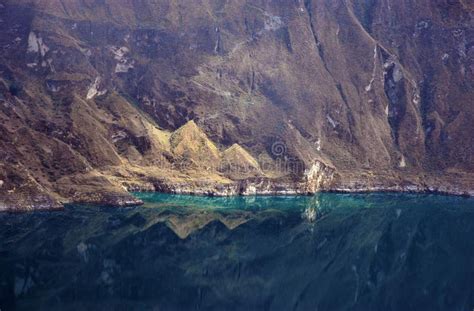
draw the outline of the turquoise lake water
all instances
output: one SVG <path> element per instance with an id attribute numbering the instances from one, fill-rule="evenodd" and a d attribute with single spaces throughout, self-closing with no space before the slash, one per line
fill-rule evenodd
<path id="1" fill-rule="evenodd" d="M 320 310 L 474 310 L 474 199 L 449 196 L 394 194 L 341 194 L 325 193 L 309 197 L 248 197 L 216 198 L 170 195 L 151 193 L 136 193 L 145 202 L 145 206 L 130 208 L 68 206 L 65 211 L 27 214 L 0 214 L 0 310 L 7 310 Z"/>

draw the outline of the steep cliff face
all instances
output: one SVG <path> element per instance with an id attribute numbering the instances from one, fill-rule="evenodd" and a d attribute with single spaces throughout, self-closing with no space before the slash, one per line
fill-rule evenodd
<path id="1" fill-rule="evenodd" d="M 474 149 L 474 5 L 466 0 L 381 1 L 321 0 L 200 1 L 50 0 L 7 0 L 0 4 L 1 47 L 0 84 L 0 209 L 58 206 L 64 201 L 125 204 L 136 204 L 124 191 L 123 186 L 154 189 L 158 179 L 160 186 L 213 184 L 226 185 L 250 178 L 296 183 L 303 182 L 318 164 L 325 180 L 311 179 L 303 189 L 406 189 L 427 189 L 464 193 L 473 190 Z M 215 167 L 223 158 L 232 159 L 238 172 L 227 167 Z M 190 121 L 184 140 L 178 129 Z M 239 148 L 220 154 L 237 142 Z M 182 166 L 186 157 L 195 164 Z"/>

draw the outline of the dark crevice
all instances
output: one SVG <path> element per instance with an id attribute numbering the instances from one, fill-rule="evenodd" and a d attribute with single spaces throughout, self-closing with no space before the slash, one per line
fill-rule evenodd
<path id="1" fill-rule="evenodd" d="M 436 129 L 436 122 L 428 117 L 433 110 L 434 102 L 435 86 L 434 88 L 433 83 L 434 71 L 431 65 L 424 73 L 424 77 L 423 81 L 420 86 L 420 99 L 421 101 L 420 110 L 422 121 L 423 128 L 425 133 L 425 146 L 429 152 L 433 152 L 432 144 L 433 142 L 433 130 Z"/>
<path id="2" fill-rule="evenodd" d="M 347 97 L 345 94 L 341 84 L 339 83 L 338 82 L 336 86 L 340 96 L 342 99 L 346 107 L 348 112 L 347 115 L 347 120 L 349 124 L 349 128 L 350 130 L 348 134 L 348 140 L 353 143 L 357 142 L 357 140 L 354 136 L 352 132 L 353 129 L 355 125 L 355 121 L 351 110 L 349 104 Z"/>
<path id="3" fill-rule="evenodd" d="M 221 32 L 219 27 L 216 27 L 216 42 L 214 50 L 215 54 L 220 55 L 224 54 L 223 53 L 223 49 L 222 42 Z"/>
<path id="4" fill-rule="evenodd" d="M 342 86 L 339 82 L 336 86 L 340 95 L 340 96 L 347 107 L 348 107 L 348 103 L 347 98 L 344 93 L 342 87 Z"/>
<path id="5" fill-rule="evenodd" d="M 425 129 L 427 128 L 426 120 L 426 116 L 432 111 L 432 105 L 434 100 L 432 83 L 434 74 L 433 73 L 433 68 L 429 67 L 424 73 L 424 78 L 420 88 L 421 106 L 420 108 L 423 120 L 423 124 Z"/>
<path id="6" fill-rule="evenodd" d="M 310 27 L 315 44 L 317 48 L 318 54 L 321 59 L 326 70 L 332 76 L 328 68 L 325 60 L 324 49 L 318 38 L 314 23 L 314 19 L 315 19 L 312 13 L 312 0 L 305 0 L 304 4 L 309 18 Z"/>
<path id="7" fill-rule="evenodd" d="M 255 90 L 255 72 L 253 68 L 252 67 L 252 71 L 250 79 L 251 80 L 250 83 L 250 94 L 252 95 Z"/>
<path id="8" fill-rule="evenodd" d="M 405 116 L 406 112 L 407 99 L 404 78 L 396 77 L 397 73 L 398 75 L 402 74 L 395 71 L 401 71 L 400 65 L 396 62 L 390 60 L 390 56 L 382 48 L 382 55 L 385 63 L 388 64 L 385 70 L 384 77 L 384 91 L 388 101 L 388 120 L 396 146 L 399 146 L 399 132 L 401 123 Z"/>

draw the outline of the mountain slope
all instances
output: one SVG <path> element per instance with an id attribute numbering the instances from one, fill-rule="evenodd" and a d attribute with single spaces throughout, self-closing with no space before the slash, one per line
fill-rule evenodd
<path id="1" fill-rule="evenodd" d="M 473 5 L 466 1 L 356 1 L 342 0 L 268 1 L 146 1 L 137 2 L 104 0 L 8 0 L 1 3 L 0 68 L 0 154 L 0 209 L 53 207 L 69 201 L 123 204 L 137 204 L 122 188 L 155 189 L 160 179 L 158 190 L 174 186 L 213 189 L 251 176 L 235 176 L 209 167 L 220 160 L 220 152 L 237 143 L 257 161 L 264 172 L 256 177 L 268 179 L 265 183 L 300 183 L 317 166 L 324 166 L 325 189 L 363 190 L 368 189 L 416 190 L 430 189 L 453 193 L 473 193 L 474 49 Z M 172 133 L 192 120 L 193 132 L 207 139 L 205 150 L 193 149 L 189 140 L 174 146 Z M 205 165 L 198 168 L 182 167 L 184 154 Z"/>

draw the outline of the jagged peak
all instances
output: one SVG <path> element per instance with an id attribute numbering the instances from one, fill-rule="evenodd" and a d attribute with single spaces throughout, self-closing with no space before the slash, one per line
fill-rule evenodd
<path id="1" fill-rule="evenodd" d="M 188 121 L 183 125 L 179 128 L 178 129 L 177 131 L 185 129 L 195 129 L 200 130 L 200 129 L 194 120 L 190 120 Z"/>
<path id="2" fill-rule="evenodd" d="M 223 159 L 224 161 L 231 162 L 243 162 L 257 169 L 259 169 L 259 165 L 256 159 L 246 150 L 243 147 L 236 143 L 235 142 L 232 146 L 227 149 L 222 153 Z"/>
<path id="3" fill-rule="evenodd" d="M 192 120 L 190 120 L 185 124 L 172 133 L 170 139 L 170 143 L 174 153 L 179 154 L 190 153 L 200 153 L 198 157 L 207 157 L 211 160 L 219 158 L 219 151 L 215 144 L 211 141 L 203 130 Z"/>
<path id="4" fill-rule="evenodd" d="M 245 149 L 238 144 L 236 143 L 233 144 L 233 145 L 225 150 L 224 153 L 235 152 L 246 152 Z"/>
<path id="5" fill-rule="evenodd" d="M 191 135 L 193 134 L 203 136 L 207 136 L 201 128 L 196 124 L 194 120 L 190 120 L 180 127 L 175 131 L 173 132 L 172 136 L 185 135 Z"/>

